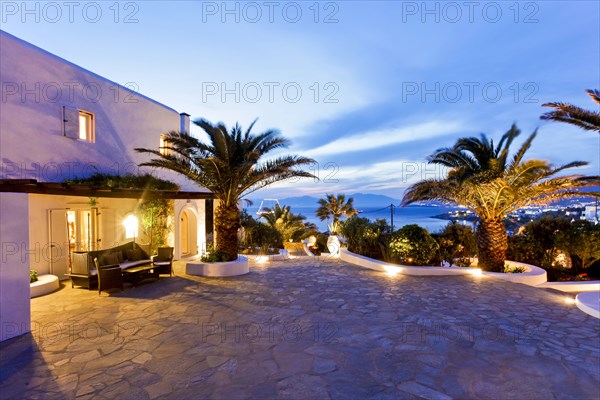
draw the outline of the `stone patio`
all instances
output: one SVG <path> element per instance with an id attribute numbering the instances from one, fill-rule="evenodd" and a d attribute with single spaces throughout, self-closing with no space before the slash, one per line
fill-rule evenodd
<path id="1" fill-rule="evenodd" d="M 0 398 L 148 399 L 152 398 L 201 399 L 448 399 L 452 398 L 523 399 L 598 399 L 600 395 L 600 322 L 563 301 L 566 295 L 488 278 L 473 277 L 425 277 L 391 276 L 336 261 L 305 257 L 278 262 L 252 263 L 250 275 L 219 279 L 184 276 L 184 263 L 176 263 L 176 276 L 109 295 L 63 285 L 58 292 L 31 300 L 33 333 L 0 344 Z"/>

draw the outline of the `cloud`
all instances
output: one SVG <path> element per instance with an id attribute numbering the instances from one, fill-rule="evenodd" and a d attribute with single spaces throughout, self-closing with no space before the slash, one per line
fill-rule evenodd
<path id="1" fill-rule="evenodd" d="M 304 179 L 278 183 L 260 193 L 263 197 L 267 193 L 275 197 L 287 197 L 300 194 L 305 195 L 320 196 L 326 193 L 353 193 L 359 191 L 380 192 L 400 198 L 407 187 L 423 179 L 442 177 L 447 170 L 442 166 L 430 164 L 423 160 L 412 160 L 406 159 L 369 164 L 361 164 L 343 165 L 333 174 L 321 175 L 321 180 L 315 181 L 308 179 Z"/>
<path id="2" fill-rule="evenodd" d="M 457 132 L 466 128 L 461 122 L 455 121 L 433 121 L 397 128 L 387 129 L 355 134 L 348 137 L 336 139 L 322 146 L 304 151 L 303 154 L 310 157 L 361 151 L 383 147 L 396 144 L 429 139 Z"/>

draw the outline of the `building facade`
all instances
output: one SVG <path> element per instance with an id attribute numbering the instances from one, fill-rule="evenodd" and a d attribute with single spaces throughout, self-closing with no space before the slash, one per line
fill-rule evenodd
<path id="1" fill-rule="evenodd" d="M 160 148 L 161 134 L 174 130 L 189 132 L 189 116 L 133 91 L 0 30 L 0 179 L 13 181 L 59 183 L 72 179 L 86 178 L 98 173 L 117 175 L 150 173 L 178 184 L 185 190 L 200 190 L 176 174 L 137 167 L 141 163 L 148 160 L 148 155 L 136 153 L 135 148 Z M 129 241 L 147 242 L 149 238 L 142 230 L 128 231 L 123 222 L 131 215 L 135 216 L 140 199 L 131 198 L 87 197 L 75 194 L 13 193 L 3 191 L 0 195 L 0 240 L 2 248 L 0 264 L 0 341 L 30 331 L 29 272 L 32 268 L 40 274 L 52 274 L 64 279 L 69 267 L 69 251 L 84 251 L 111 247 Z M 206 227 L 207 200 L 176 199 L 172 217 L 173 229 L 167 241 L 174 249 L 176 259 L 194 256 L 205 246 L 213 226 Z"/>

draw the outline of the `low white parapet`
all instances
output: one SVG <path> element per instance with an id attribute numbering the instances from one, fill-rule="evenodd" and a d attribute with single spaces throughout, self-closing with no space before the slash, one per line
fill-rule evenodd
<path id="1" fill-rule="evenodd" d="M 528 264 L 507 260 L 505 263 L 512 267 L 521 267 L 525 269 L 525 272 L 519 273 L 509 273 L 487 272 L 482 272 L 486 276 L 491 277 L 532 286 L 538 286 L 543 283 L 547 282 L 547 274 L 545 270 L 539 267 Z"/>
<path id="2" fill-rule="evenodd" d="M 225 262 L 204 263 L 190 262 L 186 264 L 186 274 L 190 275 L 212 277 L 226 277 L 243 275 L 249 273 L 249 267 L 248 258 L 245 256 L 238 256 L 238 259 L 233 261 Z"/>
<path id="3" fill-rule="evenodd" d="M 545 288 L 553 289 L 565 292 L 578 293 L 583 292 L 600 291 L 600 281 L 568 281 L 566 282 L 546 282 L 539 285 L 538 287 Z"/>
<path id="4" fill-rule="evenodd" d="M 57 276 L 49 274 L 38 275 L 38 279 L 36 282 L 30 283 L 30 298 L 38 297 L 55 291 L 59 289 L 59 280 Z"/>
<path id="5" fill-rule="evenodd" d="M 481 271 L 476 268 L 450 267 L 411 266 L 399 265 L 373 259 L 357 254 L 351 252 L 346 248 L 341 248 L 339 253 L 341 260 L 370 269 L 383 272 L 415 276 L 440 276 L 463 275 L 480 275 Z"/>
<path id="6" fill-rule="evenodd" d="M 600 318 L 600 291 L 593 292 L 588 292 L 577 294 L 575 302 L 578 308 L 584 312 L 596 318 Z"/>
<path id="7" fill-rule="evenodd" d="M 289 259 L 289 254 L 288 250 L 283 249 L 279 249 L 279 254 L 261 255 L 257 255 L 247 254 L 242 257 L 247 257 L 251 261 L 260 263 L 268 261 L 281 261 Z"/>

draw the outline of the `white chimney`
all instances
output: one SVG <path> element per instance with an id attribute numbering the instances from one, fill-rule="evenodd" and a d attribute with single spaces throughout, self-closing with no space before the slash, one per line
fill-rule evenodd
<path id="1" fill-rule="evenodd" d="M 180 113 L 180 132 L 187 134 L 189 134 L 190 130 L 190 115 L 186 113 Z"/>

